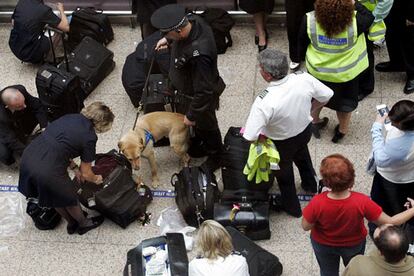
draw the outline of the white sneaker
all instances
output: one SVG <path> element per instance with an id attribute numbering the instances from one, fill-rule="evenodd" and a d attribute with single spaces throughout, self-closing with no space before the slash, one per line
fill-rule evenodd
<path id="1" fill-rule="evenodd" d="M 289 66 L 291 70 L 295 70 L 299 68 L 300 64 L 300 63 L 293 62 L 291 61 Z"/>

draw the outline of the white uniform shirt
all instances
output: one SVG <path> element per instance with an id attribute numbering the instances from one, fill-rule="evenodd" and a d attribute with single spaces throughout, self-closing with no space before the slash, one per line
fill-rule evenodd
<path id="1" fill-rule="evenodd" d="M 224 258 L 220 257 L 215 260 L 209 260 L 205 258 L 193 259 L 189 264 L 189 276 L 249 276 L 249 272 L 247 263 L 245 257 L 236 254 L 232 254 Z"/>
<path id="2" fill-rule="evenodd" d="M 258 96 L 253 104 L 245 126 L 243 137 L 250 141 L 257 140 L 261 133 L 274 140 L 284 140 L 295 136 L 304 131 L 312 120 L 310 113 L 312 98 L 320 102 L 326 102 L 333 96 L 333 91 L 314 77 L 307 73 L 298 72 L 291 74 L 280 80 L 271 82 L 269 87 Z"/>

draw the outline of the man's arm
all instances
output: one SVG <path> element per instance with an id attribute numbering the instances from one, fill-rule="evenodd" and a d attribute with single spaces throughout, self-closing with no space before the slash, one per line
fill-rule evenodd
<path id="1" fill-rule="evenodd" d="M 260 101 L 263 99 L 257 98 L 253 104 L 247 120 L 245 126 L 243 137 L 247 140 L 251 142 L 256 141 L 259 137 L 262 130 L 268 123 L 269 120 L 265 113 L 259 108 Z"/>
<path id="2" fill-rule="evenodd" d="M 26 90 L 24 86 L 20 85 L 13 86 L 20 91 L 23 95 L 25 99 L 26 106 L 33 112 L 39 123 L 41 128 L 45 128 L 46 127 L 48 123 L 48 119 L 46 110 L 38 98 L 31 96 Z"/>
<path id="3" fill-rule="evenodd" d="M 375 18 L 374 22 L 378 22 L 384 19 L 389 13 L 392 7 L 394 0 L 379 0 L 373 12 L 372 13 Z"/>
<path id="4" fill-rule="evenodd" d="M 214 70 L 212 60 L 207 56 L 201 55 L 190 60 L 192 67 L 192 80 L 194 93 L 193 98 L 191 102 L 189 110 L 186 115 L 187 119 L 190 121 L 196 121 L 200 118 L 201 114 L 210 108 L 215 102 L 214 96 L 215 92 L 214 90 L 215 86 Z"/>

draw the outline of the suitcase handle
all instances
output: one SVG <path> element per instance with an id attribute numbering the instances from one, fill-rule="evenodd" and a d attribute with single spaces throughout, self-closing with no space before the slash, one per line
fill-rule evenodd
<path id="1" fill-rule="evenodd" d="M 55 66 L 57 67 L 58 63 L 57 65 L 56 55 L 52 39 L 51 32 L 52 31 L 53 31 L 60 34 L 62 37 L 62 41 L 64 53 L 64 58 L 66 67 L 66 71 L 69 72 L 69 64 L 68 59 L 66 46 L 65 41 L 65 32 L 62 31 L 56 28 L 46 25 L 45 28 L 47 31 L 49 35 L 49 39 L 52 51 L 54 62 Z"/>
<path id="2" fill-rule="evenodd" d="M 103 14 L 103 10 L 101 9 L 97 9 L 94 7 L 78 7 L 80 6 L 76 7 L 76 11 L 78 11 L 83 10 L 83 11 L 92 15 L 95 13 L 89 12 L 89 9 L 93 10 L 94 12 L 99 14 Z"/>

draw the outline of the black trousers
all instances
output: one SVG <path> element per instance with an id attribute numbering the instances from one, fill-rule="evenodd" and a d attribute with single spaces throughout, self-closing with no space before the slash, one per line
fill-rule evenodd
<path id="1" fill-rule="evenodd" d="M 366 42 L 367 48 L 367 52 L 369 64 L 369 67 L 359 75 L 359 89 L 358 93 L 361 95 L 368 95 L 372 93 L 374 91 L 375 85 L 374 67 L 375 61 L 373 50 L 373 42 L 368 39 L 367 33 L 365 33 Z"/>
<path id="2" fill-rule="evenodd" d="M 315 0 L 285 0 L 285 7 L 287 14 L 287 32 L 289 44 L 289 56 L 292 61 L 299 63 L 300 61 L 298 47 L 298 35 L 299 31 L 304 15 L 308 12 L 314 10 L 313 3 L 314 5 Z"/>
<path id="3" fill-rule="evenodd" d="M 414 28 L 406 26 L 407 12 L 409 9 L 409 1 L 405 0 L 394 0 L 393 6 L 389 14 L 385 19 L 387 29 L 385 37 L 387 48 L 391 63 L 401 67 L 406 68 L 407 77 L 410 79 L 414 79 Z"/>
<path id="4" fill-rule="evenodd" d="M 315 175 L 316 175 L 308 149 L 308 144 L 311 138 L 311 123 L 303 132 L 298 135 L 285 140 L 275 140 L 273 141 L 280 155 L 280 160 L 279 164 L 280 170 L 276 171 L 275 175 L 279 185 L 282 199 L 282 205 L 288 213 L 296 214 L 297 216 L 301 216 L 301 207 L 296 192 L 293 167 L 294 162 L 299 170 L 302 183 L 302 187 L 306 188 L 315 187 L 317 186 Z"/>
<path id="5" fill-rule="evenodd" d="M 391 182 L 382 177 L 377 171 L 374 177 L 370 194 L 372 200 L 382 207 L 383 210 L 387 215 L 392 216 L 401 212 L 405 210 L 404 203 L 407 201 L 407 197 L 414 198 L 414 182 L 412 183 L 400 184 Z M 372 234 L 376 227 L 376 225 L 372 223 L 369 223 L 370 234 Z M 414 219 L 410 219 L 410 224 L 414 225 Z"/>

